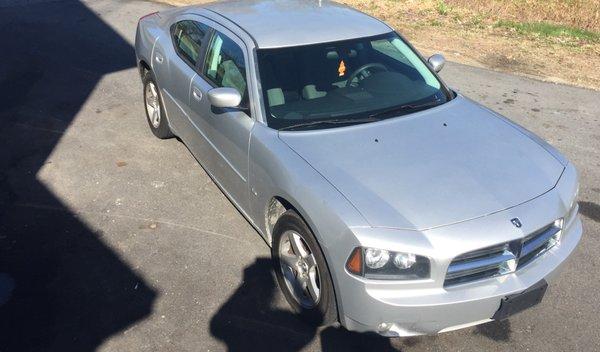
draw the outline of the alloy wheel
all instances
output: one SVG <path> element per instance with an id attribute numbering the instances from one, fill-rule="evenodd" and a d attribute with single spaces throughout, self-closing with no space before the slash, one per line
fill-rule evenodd
<path id="1" fill-rule="evenodd" d="M 161 119 L 161 115 L 160 102 L 156 85 L 152 82 L 148 82 L 145 88 L 145 96 L 146 108 L 150 122 L 154 128 L 158 128 L 160 124 Z"/>
<path id="2" fill-rule="evenodd" d="M 319 303 L 320 297 L 320 275 L 317 262 L 313 253 L 301 235 L 294 231 L 286 231 L 283 235 L 279 245 L 279 253 L 280 267 L 287 287 L 294 298 L 302 307 L 309 309 L 313 308 Z"/>

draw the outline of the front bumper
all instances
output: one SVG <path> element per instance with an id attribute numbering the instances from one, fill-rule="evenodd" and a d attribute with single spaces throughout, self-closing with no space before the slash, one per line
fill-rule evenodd
<path id="1" fill-rule="evenodd" d="M 490 321 L 499 308 L 503 298 L 523 291 L 542 280 L 550 282 L 556 277 L 566 260 L 576 247 L 583 233 L 581 220 L 577 217 L 565 230 L 560 243 L 523 268 L 514 273 L 447 288 L 441 287 L 399 289 L 397 286 L 373 285 L 364 280 L 355 279 L 352 289 L 353 301 L 361 303 L 350 308 L 342 310 L 341 322 L 349 330 L 363 332 L 376 332 L 385 336 L 409 336 L 441 333 L 480 324 Z"/>

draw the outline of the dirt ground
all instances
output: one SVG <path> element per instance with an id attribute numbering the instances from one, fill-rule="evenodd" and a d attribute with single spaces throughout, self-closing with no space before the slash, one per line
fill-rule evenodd
<path id="1" fill-rule="evenodd" d="M 521 34 L 513 30 L 498 27 L 494 25 L 494 17 L 474 14 L 459 8 L 454 8 L 444 15 L 428 1 L 421 2 L 408 0 L 392 1 L 373 1 L 343 0 L 341 1 L 379 18 L 396 28 L 402 33 L 420 50 L 427 55 L 437 52 L 444 54 L 448 59 L 455 62 L 538 78 L 547 81 L 570 84 L 600 90 L 600 72 L 596 69 L 600 63 L 600 43 L 583 41 L 565 37 L 550 38 L 532 35 Z"/>

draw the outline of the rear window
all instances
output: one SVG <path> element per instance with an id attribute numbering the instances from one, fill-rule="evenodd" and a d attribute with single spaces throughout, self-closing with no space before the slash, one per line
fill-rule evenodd
<path id="1" fill-rule="evenodd" d="M 180 57 L 189 62 L 194 67 L 197 65 L 202 45 L 202 41 L 209 29 L 206 25 L 193 21 L 185 20 L 187 21 L 182 21 L 175 24 L 172 29 L 172 34 L 173 40 L 176 50 Z"/>

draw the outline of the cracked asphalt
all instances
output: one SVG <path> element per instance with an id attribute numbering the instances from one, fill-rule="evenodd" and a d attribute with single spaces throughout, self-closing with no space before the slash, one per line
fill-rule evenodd
<path id="1" fill-rule="evenodd" d="M 580 203 L 585 232 L 582 242 L 558 279 L 550 287 L 543 304 L 505 321 L 435 336 L 391 340 L 351 333 L 336 327 L 315 330 L 298 321 L 288 309 L 271 274 L 268 247 L 207 176 L 183 144 L 175 139 L 164 141 L 154 138 L 146 123 L 132 45 L 139 16 L 167 7 L 153 2 L 106 0 L 0 0 L 0 22 L 2 55 L 0 59 L 0 309 L 0 351 L 243 351 L 248 350 L 315 351 L 399 350 L 404 351 L 563 351 L 568 350 L 591 351 L 600 349 L 599 281 L 600 189 L 600 93 L 451 63 L 442 72 L 450 86 L 534 131 L 562 151 L 577 166 L 581 177 Z"/>

